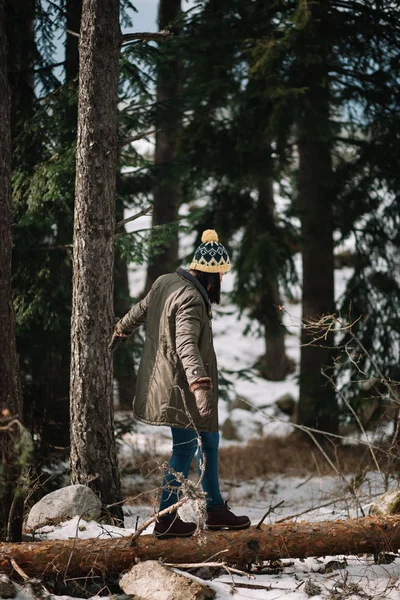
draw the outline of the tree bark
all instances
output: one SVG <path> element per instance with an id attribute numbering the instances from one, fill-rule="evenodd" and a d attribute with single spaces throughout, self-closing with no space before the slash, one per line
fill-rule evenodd
<path id="1" fill-rule="evenodd" d="M 180 81 L 179 74 L 180 68 L 175 49 L 173 55 L 168 57 L 170 50 L 168 45 L 160 51 L 164 54 L 158 68 L 157 83 L 157 100 L 155 165 L 158 184 L 154 191 L 153 200 L 153 214 L 152 227 L 177 222 L 180 200 L 180 185 L 179 178 L 173 168 L 179 146 L 179 132 L 181 125 L 181 117 L 177 98 L 180 88 Z M 159 253 L 153 256 L 147 272 L 146 290 L 148 290 L 158 277 L 176 268 L 178 259 L 178 232 L 174 231 Z M 160 0 L 159 7 L 159 31 L 164 30 L 179 16 L 181 9 L 181 0 Z"/>
<path id="2" fill-rule="evenodd" d="M 9 414 L 22 421 L 22 396 L 15 336 L 15 320 L 12 302 L 11 271 L 12 243 L 12 202 L 11 179 L 11 114 L 10 91 L 7 72 L 7 41 L 6 43 L 4 0 L 0 0 L 0 163 L 0 321 L 1 325 L 0 346 L 0 416 Z M 18 436 L 17 432 L 0 431 L 0 540 L 17 541 L 21 539 L 23 499 L 17 487 L 21 467 L 18 467 L 15 446 Z"/>
<path id="3" fill-rule="evenodd" d="M 71 428 L 71 450 L 70 461 L 72 482 L 87 484 L 100 495 L 103 505 L 113 504 L 122 500 L 114 434 L 112 359 L 107 347 L 113 327 L 113 283 L 116 174 L 117 166 L 117 101 L 118 65 L 121 36 L 119 24 L 119 0 L 83 0 L 80 40 L 80 84 L 79 88 L 76 190 L 74 224 L 73 277 L 73 306 L 72 310 L 70 404 Z M 114 506 L 109 512 L 116 520 L 123 521 L 121 506 Z"/>
<path id="4" fill-rule="evenodd" d="M 333 218 L 332 209 L 333 201 L 332 180 L 331 137 L 329 117 L 329 86 L 328 63 L 329 47 L 326 41 L 329 24 L 329 0 L 318 0 L 309 6 L 309 21 L 303 29 L 303 53 L 298 66 L 300 74 L 299 86 L 305 90 L 299 112 L 298 134 L 299 166 L 298 195 L 298 209 L 301 220 L 303 283 L 302 312 L 303 321 L 309 319 L 318 320 L 321 316 L 333 313 L 335 308 L 334 295 Z M 308 331 L 303 328 L 301 336 L 300 392 L 297 420 L 299 424 L 333 433 L 338 431 L 338 405 L 333 388 L 321 373 L 322 369 L 332 369 L 334 340 L 332 332 L 325 339 L 313 343 Z"/>
<path id="5" fill-rule="evenodd" d="M 178 563 L 203 562 L 218 554 L 225 563 L 243 565 L 261 561 L 283 558 L 304 558 L 311 556 L 375 553 L 382 551 L 396 552 L 400 546 L 400 516 L 392 517 L 369 517 L 336 521 L 281 523 L 252 527 L 243 531 L 204 532 L 201 536 L 193 538 L 178 538 L 167 540 L 157 540 L 152 534 L 137 538 L 134 546 L 130 546 L 130 538 L 52 541 L 16 544 L 0 544 L 0 573 L 9 573 L 12 568 L 10 561 L 11 557 L 29 576 L 56 575 L 75 577 L 118 574 L 132 566 L 138 560 L 159 560 Z"/>
<path id="6" fill-rule="evenodd" d="M 282 323 L 282 313 L 277 306 L 282 304 L 280 295 L 278 279 L 275 273 L 271 273 L 270 278 L 265 278 L 264 285 L 265 285 L 264 292 L 266 299 L 262 304 L 268 304 L 269 310 L 266 311 L 263 324 L 265 333 L 266 353 L 261 362 L 262 368 L 262 374 L 267 380 L 280 381 L 284 379 L 288 373 L 293 372 L 293 362 L 287 357 L 285 349 L 285 329 Z M 276 218 L 273 187 L 273 182 L 271 178 L 266 178 L 259 186 L 259 203 L 262 213 L 270 223 L 276 224 Z"/>

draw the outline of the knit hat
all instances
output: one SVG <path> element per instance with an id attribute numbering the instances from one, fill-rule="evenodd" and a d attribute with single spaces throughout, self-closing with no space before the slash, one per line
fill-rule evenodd
<path id="1" fill-rule="evenodd" d="M 202 243 L 196 250 L 190 267 L 192 269 L 212 273 L 225 273 L 231 269 L 230 259 L 227 251 L 223 245 L 218 242 L 218 236 L 215 230 L 207 230 L 203 232 L 201 239 Z"/>

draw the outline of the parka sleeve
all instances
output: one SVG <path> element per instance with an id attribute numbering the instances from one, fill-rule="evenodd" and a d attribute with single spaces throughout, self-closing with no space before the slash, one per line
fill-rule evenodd
<path id="1" fill-rule="evenodd" d="M 200 354 L 198 342 L 204 318 L 204 309 L 201 298 L 191 298 L 180 306 L 176 314 L 176 349 L 183 366 L 189 386 L 199 378 L 208 377 Z"/>
<path id="2" fill-rule="evenodd" d="M 146 321 L 147 313 L 151 292 L 151 289 L 150 291 L 144 298 L 131 308 L 127 314 L 117 323 L 116 328 L 117 333 L 121 333 L 127 335 L 131 335 Z"/>

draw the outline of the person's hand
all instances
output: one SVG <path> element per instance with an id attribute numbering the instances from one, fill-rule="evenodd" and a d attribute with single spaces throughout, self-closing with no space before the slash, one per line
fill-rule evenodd
<path id="1" fill-rule="evenodd" d="M 112 338 L 108 346 L 109 351 L 112 352 L 116 349 L 118 345 L 127 341 L 128 338 L 130 337 L 129 334 L 126 334 L 118 332 L 117 326 L 118 320 L 115 326 Z"/>
<path id="2" fill-rule="evenodd" d="M 207 378 L 202 378 L 197 380 L 191 384 L 190 388 L 193 393 L 195 397 L 196 403 L 200 416 L 208 418 L 212 416 L 216 412 L 217 406 L 212 389 L 212 384 L 211 379 Z"/>
<path id="3" fill-rule="evenodd" d="M 120 336 L 115 332 L 114 332 L 111 340 L 108 346 L 109 351 L 112 352 L 116 349 L 118 345 L 122 343 L 122 342 L 126 340 Z"/>

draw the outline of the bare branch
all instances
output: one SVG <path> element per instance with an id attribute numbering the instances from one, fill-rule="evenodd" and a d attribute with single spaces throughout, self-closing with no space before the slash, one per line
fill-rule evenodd
<path id="1" fill-rule="evenodd" d="M 122 35 L 122 44 L 127 43 L 134 41 L 154 41 L 159 42 L 164 41 L 169 38 L 173 36 L 173 33 L 167 30 L 162 30 L 158 32 L 146 32 L 126 34 Z"/>
<path id="2" fill-rule="evenodd" d="M 139 134 L 129 139 L 123 140 L 119 143 L 119 148 L 125 147 L 124 146 L 136 141 L 140 140 L 150 135 L 155 134 L 161 130 L 152 130 Z"/>
<path id="3" fill-rule="evenodd" d="M 138 213 L 128 218 L 121 221 L 116 224 L 116 228 L 122 227 L 123 226 L 127 223 L 131 222 L 137 219 L 142 216 L 146 215 L 147 214 L 151 211 L 153 207 L 151 206 L 150 206 L 144 209 L 143 209 Z"/>
<path id="4" fill-rule="evenodd" d="M 11 564 L 14 569 L 25 581 L 29 581 L 30 579 L 30 578 L 16 562 L 12 557 L 10 560 L 10 562 Z"/>
<path id="5" fill-rule="evenodd" d="M 275 512 L 275 509 L 279 507 L 284 504 L 285 501 L 283 500 L 273 506 L 270 505 L 269 509 L 268 510 L 264 515 L 257 525 L 256 528 L 256 529 L 260 529 L 262 524 L 267 516 L 273 512 Z"/>
<path id="6" fill-rule="evenodd" d="M 249 579 L 255 579 L 255 576 L 238 569 L 228 566 L 228 564 L 224 562 L 202 562 L 198 563 L 161 563 L 167 567 L 171 567 L 181 569 L 188 569 L 206 567 L 223 568 L 229 572 L 240 575 L 245 576 Z"/>
<path id="7" fill-rule="evenodd" d="M 331 506 L 339 502 L 346 502 L 354 499 L 354 493 L 348 496 L 336 497 L 333 499 L 318 505 L 309 508 L 297 513 L 291 514 L 274 521 L 274 524 L 277 524 L 285 522 L 289 520 L 292 520 L 303 515 L 326 507 Z M 368 494 L 368 500 L 372 498 L 381 496 L 381 493 L 374 494 Z"/>
<path id="8" fill-rule="evenodd" d="M 75 37 L 80 37 L 80 34 L 71 30 L 67 29 L 66 28 L 66 32 L 71 35 Z"/>
<path id="9" fill-rule="evenodd" d="M 52 598 L 49 592 L 39 580 L 34 578 L 29 577 L 26 573 L 18 564 L 12 557 L 10 563 L 15 571 L 16 571 L 25 582 L 28 589 L 31 597 L 35 600 L 51 600 Z"/>

